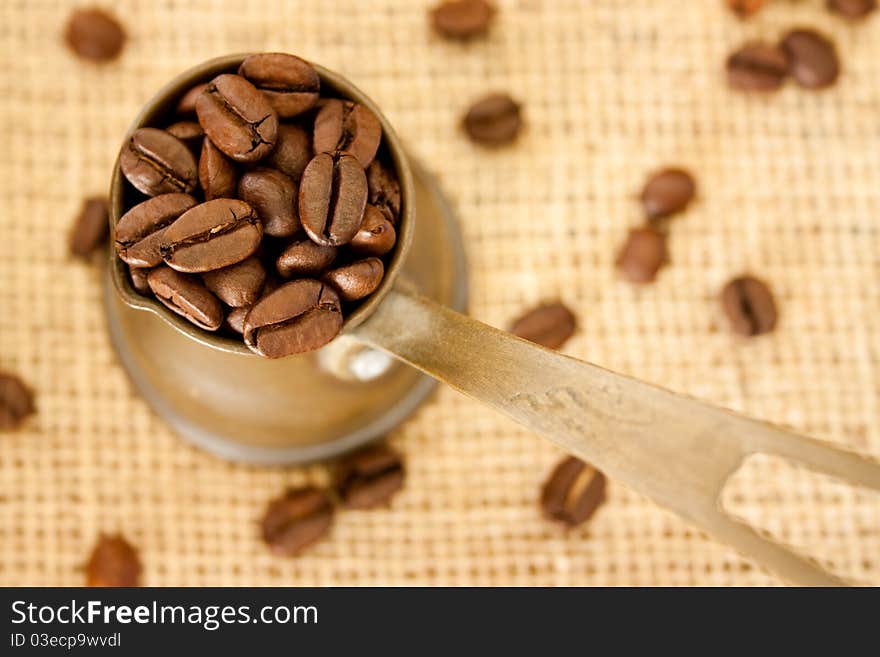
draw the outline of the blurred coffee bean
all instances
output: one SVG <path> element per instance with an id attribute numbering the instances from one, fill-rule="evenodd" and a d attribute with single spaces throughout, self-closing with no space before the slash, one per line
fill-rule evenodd
<path id="1" fill-rule="evenodd" d="M 368 447 L 346 457 L 337 464 L 335 475 L 335 488 L 340 499 L 345 506 L 352 509 L 370 509 L 387 504 L 391 499 L 403 486 L 405 472 L 402 459 L 395 451 L 384 445 Z"/>
<path id="2" fill-rule="evenodd" d="M 863 18 L 875 10 L 877 6 L 877 0 L 827 0 L 827 5 L 829 9 L 849 19 L 856 19 Z"/>
<path id="3" fill-rule="evenodd" d="M 383 212 L 392 224 L 396 226 L 399 221 L 401 208 L 401 193 L 399 181 L 393 171 L 384 165 L 379 158 L 374 160 L 367 169 L 367 176 L 369 195 L 369 202 Z"/>
<path id="4" fill-rule="evenodd" d="M 186 144 L 166 131 L 154 128 L 141 128 L 136 130 L 123 148 L 119 160 L 121 170 L 130 183 L 138 190 L 150 196 L 175 192 L 191 193 L 197 184 L 197 174 L 196 163 L 192 153 Z"/>
<path id="5" fill-rule="evenodd" d="M 745 91 L 773 91 L 779 89 L 783 84 L 788 74 L 788 59 L 785 53 L 779 48 L 769 44 L 758 42 L 752 42 L 744 46 L 729 56 L 726 65 L 728 83 L 732 88 Z"/>
<path id="6" fill-rule="evenodd" d="M 616 261 L 617 266 L 626 279 L 634 283 L 649 283 L 654 281 L 659 270 L 668 260 L 666 237 L 662 232 L 650 227 L 642 227 L 630 231 L 628 238 L 621 250 Z"/>
<path id="7" fill-rule="evenodd" d="M 300 184 L 298 204 L 302 225 L 309 237 L 318 244 L 325 246 L 339 246 L 350 242 L 359 229 L 363 219 L 368 192 L 365 172 L 355 157 L 344 153 L 320 153 L 313 158 L 304 172 Z"/>
<path id="8" fill-rule="evenodd" d="M 0 431 L 11 431 L 20 428 L 26 418 L 36 412 L 33 392 L 22 380 L 19 376 L 10 372 L 0 370 Z"/>
<path id="9" fill-rule="evenodd" d="M 237 188 L 238 178 L 237 170 L 230 160 L 206 137 L 202 143 L 202 148 L 198 165 L 198 175 L 201 186 L 207 201 L 219 198 L 229 198 L 234 197 Z"/>
<path id="10" fill-rule="evenodd" d="M 777 312 L 772 293 L 764 282 L 751 276 L 742 276 L 734 279 L 727 283 L 723 289 L 721 297 L 723 308 L 730 321 L 735 332 L 746 336 L 754 336 L 770 332 L 775 328 L 777 321 Z"/>
<path id="11" fill-rule="evenodd" d="M 839 76 L 840 67 L 835 47 L 831 41 L 817 32 L 807 29 L 798 29 L 790 32 L 783 38 L 780 45 L 788 56 L 790 73 L 802 87 L 815 89 L 824 88 L 833 84 Z"/>
<path id="12" fill-rule="evenodd" d="M 224 318 L 220 302 L 197 277 L 178 272 L 166 266 L 160 266 L 150 271 L 147 278 L 150 288 L 161 303 L 174 312 L 207 331 L 214 331 L 219 328 Z"/>
<path id="13" fill-rule="evenodd" d="M 313 137 L 313 146 L 315 154 L 343 151 L 355 156 L 363 168 L 368 167 L 375 157 L 382 135 L 381 124 L 375 114 L 362 104 L 336 99 L 329 99 L 324 102 L 315 119 Z"/>
<path id="14" fill-rule="evenodd" d="M 148 279 L 150 268 L 128 266 L 129 278 L 133 289 L 140 294 L 145 295 L 149 293 L 150 289 Z"/>
<path id="15" fill-rule="evenodd" d="M 353 251 L 361 255 L 382 256 L 389 252 L 394 247 L 396 240 L 396 232 L 393 225 L 379 209 L 371 205 L 366 205 L 363 221 L 360 228 L 350 244 Z"/>
<path id="16" fill-rule="evenodd" d="M 321 246 L 306 238 L 293 241 L 281 252 L 276 261 L 276 267 L 279 274 L 285 278 L 314 277 L 319 275 L 329 267 L 335 259 L 337 254 L 337 248 L 330 246 Z"/>
<path id="17" fill-rule="evenodd" d="M 577 327 L 577 321 L 573 312 L 561 302 L 555 302 L 537 306 L 524 314 L 514 321 L 509 329 L 511 333 L 519 337 L 551 349 L 559 349 L 573 335 Z"/>
<path id="18" fill-rule="evenodd" d="M 493 5 L 486 0 L 445 0 L 433 8 L 430 13 L 431 22 L 435 31 L 442 36 L 454 39 L 467 39 L 483 35 L 488 31 L 495 11 Z"/>
<path id="19" fill-rule="evenodd" d="M 255 352 L 269 358 L 277 358 L 314 350 L 330 342 L 341 331 L 343 319 L 339 297 L 329 286 L 313 279 L 300 279 L 285 284 L 259 300 L 245 318 L 243 335 L 245 344 Z"/>
<path id="20" fill-rule="evenodd" d="M 320 80 L 317 73 L 309 63 L 299 57 L 282 53 L 261 53 L 247 57 L 240 66 L 238 73 L 247 79 L 257 88 L 261 90 L 279 117 L 285 118 L 292 117 L 308 110 L 315 106 L 319 100 Z"/>
<path id="21" fill-rule="evenodd" d="M 71 254 L 77 257 L 86 258 L 92 254 L 96 249 L 105 243 L 109 230 L 108 200 L 102 197 L 85 198 L 69 235 L 69 249 Z"/>
<path id="22" fill-rule="evenodd" d="M 197 157 L 201 149 L 204 132 L 199 123 L 189 120 L 184 120 L 173 123 L 166 128 L 166 131 L 186 144 L 194 153 Z"/>
<path id="23" fill-rule="evenodd" d="M 557 465 L 542 488 L 541 507 L 546 518 L 559 522 L 568 527 L 574 527 L 590 519 L 598 508 L 605 500 L 606 479 L 603 474 L 590 465 L 574 457 L 568 457 Z"/>
<path id="24" fill-rule="evenodd" d="M 755 13 L 763 7 L 765 3 L 765 0 L 725 0 L 726 5 L 741 18 L 745 18 Z"/>
<path id="25" fill-rule="evenodd" d="M 506 93 L 494 93 L 477 100 L 470 108 L 462 121 L 466 132 L 472 141 L 485 145 L 494 146 L 509 144 L 515 140 L 521 128 L 522 123 L 520 105 L 516 102 Z"/>
<path id="26" fill-rule="evenodd" d="M 252 256 L 240 262 L 224 268 L 204 273 L 202 277 L 205 284 L 222 302 L 231 307 L 240 307 L 252 305 L 258 298 L 266 278 L 265 270 L 258 257 Z"/>
<path id="27" fill-rule="evenodd" d="M 279 124 L 276 146 L 266 160 L 268 165 L 282 172 L 296 182 L 300 180 L 304 170 L 313 156 L 311 138 L 311 133 L 300 125 L 292 124 Z"/>
<path id="28" fill-rule="evenodd" d="M 164 230 L 185 212 L 196 206 L 197 200 L 189 194 L 172 193 L 156 196 L 133 207 L 120 218 L 116 226 L 115 237 L 115 246 L 119 257 L 128 264 L 134 267 L 154 267 L 162 262 L 161 246 Z"/>
<path id="29" fill-rule="evenodd" d="M 198 96 L 207 89 L 209 83 L 200 83 L 190 88 L 180 99 L 176 107 L 176 114 L 181 117 L 187 117 L 196 114 L 195 104 Z"/>
<path id="30" fill-rule="evenodd" d="M 278 556 L 289 557 L 297 556 L 307 547 L 326 535 L 331 527 L 334 511 L 331 500 L 325 492 L 313 487 L 308 486 L 289 490 L 282 496 L 270 502 L 261 523 L 263 540 L 272 552 Z"/>
<path id="31" fill-rule="evenodd" d="M 126 34 L 124 29 L 114 16 L 99 8 L 75 9 L 68 20 L 65 30 L 65 40 L 72 51 L 79 57 L 96 62 L 104 62 L 115 59 L 121 52 L 126 40 Z"/>
<path id="32" fill-rule="evenodd" d="M 322 280 L 332 285 L 344 302 L 351 302 L 364 298 L 376 290 L 382 281 L 384 274 L 384 264 L 379 258 L 369 257 L 328 271 L 322 276 Z"/>
<path id="33" fill-rule="evenodd" d="M 644 210 L 648 218 L 655 219 L 666 217 L 684 210 L 694 197 L 696 192 L 696 184 L 691 174 L 680 168 L 667 168 L 654 174 L 647 180 L 642 192 L 641 199 Z"/>
<path id="34" fill-rule="evenodd" d="M 197 96 L 195 105 L 199 123 L 215 146 L 232 159 L 239 162 L 254 162 L 268 155 L 274 147 L 277 136 L 278 118 L 265 95 L 240 75 L 222 74 L 212 80 L 204 92 Z"/>
<path id="35" fill-rule="evenodd" d="M 86 587 L 136 587 L 140 585 L 140 576 L 143 569 L 136 549 L 120 535 L 114 536 L 101 535 L 91 554 L 89 559 L 85 566 L 86 580 Z"/>
<path id="36" fill-rule="evenodd" d="M 276 169 L 264 168 L 257 168 L 243 174 L 239 180 L 237 188 L 238 198 L 249 204 L 256 212 L 263 224 L 263 232 L 267 235 L 275 237 L 288 237 L 294 235 L 301 227 L 297 211 L 297 186 L 292 179 Z"/>

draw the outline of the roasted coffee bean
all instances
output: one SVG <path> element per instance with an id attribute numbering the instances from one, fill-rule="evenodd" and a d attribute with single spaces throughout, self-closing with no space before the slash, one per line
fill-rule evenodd
<path id="1" fill-rule="evenodd" d="M 202 143 L 202 148 L 198 166 L 199 180 L 205 195 L 205 200 L 212 200 L 218 198 L 229 198 L 234 196 L 236 192 L 238 175 L 235 167 L 230 160 L 206 137 Z"/>
<path id="2" fill-rule="evenodd" d="M 362 222 L 368 193 L 365 173 L 355 156 L 343 153 L 328 154 L 320 153 L 314 157 L 304 171 L 300 184 L 298 206 L 303 227 L 312 240 L 323 246 L 336 246 L 347 244 L 356 234 Z"/>
<path id="3" fill-rule="evenodd" d="M 186 116 L 195 115 L 196 110 L 195 105 L 198 96 L 207 89 L 209 83 L 200 83 L 190 88 L 180 99 L 176 108 L 176 113 L 180 116 Z"/>
<path id="4" fill-rule="evenodd" d="M 303 113 L 316 105 L 319 99 L 320 81 L 317 73 L 309 63 L 296 56 L 280 53 L 262 53 L 249 56 L 240 65 L 239 74 L 249 80 L 254 86 L 262 91 L 279 117 L 287 118 Z"/>
<path id="5" fill-rule="evenodd" d="M 723 308 L 730 321 L 733 328 L 737 333 L 747 336 L 754 336 L 770 332 L 774 329 L 777 321 L 777 312 L 772 293 L 766 284 L 760 280 L 750 276 L 744 276 L 732 280 L 724 286 L 722 293 L 722 302 Z"/>
<path id="6" fill-rule="evenodd" d="M 80 57 L 96 62 L 105 62 L 116 58 L 121 52 L 126 40 L 126 33 L 121 24 L 109 13 L 99 8 L 75 9 L 68 20 L 65 31 L 65 40 L 72 51 Z"/>
<path id="7" fill-rule="evenodd" d="M 343 319 L 338 295 L 327 285 L 312 279 L 300 279 L 285 284 L 262 298 L 254 306 L 245 319 L 243 335 L 246 345 L 258 354 L 272 359 L 315 350 L 330 342 L 341 330 Z"/>
<path id="8" fill-rule="evenodd" d="M 143 569 L 136 549 L 120 535 L 114 536 L 102 535 L 95 546 L 85 567 L 86 577 L 86 587 L 135 587 L 140 585 L 140 576 Z"/>
<path id="9" fill-rule="evenodd" d="M 11 431 L 19 428 L 27 417 L 36 412 L 33 392 L 18 376 L 10 372 L 0 371 L 0 431 Z"/>
<path id="10" fill-rule="evenodd" d="M 827 5 L 829 9 L 847 18 L 854 19 L 863 18 L 875 10 L 877 6 L 877 0 L 827 0 Z"/>
<path id="11" fill-rule="evenodd" d="M 455 39 L 467 39 L 485 34 L 488 30 L 494 14 L 494 7 L 486 0 L 445 0 L 432 9 L 430 15 L 432 24 L 435 31 L 442 36 Z"/>
<path id="12" fill-rule="evenodd" d="M 252 305 L 258 298 L 266 278 L 265 269 L 257 257 L 252 256 L 239 263 L 203 274 L 203 279 L 207 287 L 222 301 L 230 307 L 240 307 Z"/>
<path id="13" fill-rule="evenodd" d="M 322 280 L 333 286 L 343 301 L 350 302 L 364 298 L 375 291 L 379 286 L 384 276 L 384 264 L 379 258 L 369 257 L 328 271 L 323 275 Z"/>
<path id="14" fill-rule="evenodd" d="M 243 306 L 241 307 L 233 308 L 227 313 L 224 324 L 229 329 L 239 334 L 242 334 L 244 330 L 244 322 L 246 317 L 252 306 Z"/>
<path id="15" fill-rule="evenodd" d="M 659 270 L 668 260 L 666 244 L 666 237 L 662 232 L 650 227 L 642 227 L 630 231 L 628 238 L 621 250 L 616 261 L 617 266 L 626 279 L 634 283 L 648 283 L 654 281 Z"/>
<path id="16" fill-rule="evenodd" d="M 369 509 L 384 505 L 402 488 L 405 474 L 402 458 L 395 451 L 383 445 L 363 449 L 341 460 L 337 465 L 335 475 L 335 488 L 338 496 L 346 507 L 354 509 Z"/>
<path id="17" fill-rule="evenodd" d="M 478 100 L 470 107 L 463 120 L 464 129 L 472 141 L 489 146 L 498 146 L 508 144 L 514 141 L 519 133 L 522 123 L 520 105 L 516 102 L 506 93 L 492 93 Z"/>
<path id="18" fill-rule="evenodd" d="M 399 181 L 393 172 L 378 159 L 374 159 L 367 170 L 367 177 L 369 193 L 369 202 L 381 210 L 392 223 L 396 226 L 399 221 L 401 208 L 401 194 Z"/>
<path id="19" fill-rule="evenodd" d="M 696 192 L 696 184 L 692 176 L 686 170 L 675 168 L 667 168 L 652 175 L 646 183 L 642 192 L 641 199 L 644 210 L 648 218 L 655 219 L 666 217 L 684 210 L 694 197 Z"/>
<path id="20" fill-rule="evenodd" d="M 208 137 L 226 155 L 239 162 L 254 162 L 263 158 L 273 149 L 277 137 L 278 121 L 277 116 L 264 95 L 243 77 L 224 73 L 211 81 L 205 91 L 196 98 L 196 110 L 198 119 Z"/>
<path id="21" fill-rule="evenodd" d="M 765 3 L 765 0 L 725 0 L 728 7 L 735 13 L 742 18 L 747 17 L 755 13 L 763 7 Z"/>
<path id="22" fill-rule="evenodd" d="M 282 496 L 270 502 L 261 523 L 263 539 L 271 551 L 278 556 L 289 557 L 297 556 L 304 549 L 326 535 L 331 527 L 334 511 L 330 498 L 325 492 L 313 487 L 308 486 L 289 490 Z"/>
<path id="23" fill-rule="evenodd" d="M 839 62 L 834 44 L 824 36 L 812 30 L 804 29 L 790 31 L 782 40 L 780 45 L 788 56 L 790 73 L 802 87 L 816 89 L 828 87 L 837 80 L 840 70 Z"/>
<path id="24" fill-rule="evenodd" d="M 373 256 L 381 256 L 386 254 L 394 247 L 396 240 L 396 232 L 393 225 L 379 209 L 371 205 L 367 205 L 361 227 L 350 243 L 352 250 L 359 254 Z"/>
<path id="25" fill-rule="evenodd" d="M 317 276 L 327 269 L 335 260 L 337 253 L 337 247 L 318 245 L 310 239 L 306 238 L 294 241 L 283 250 L 276 260 L 276 267 L 279 274 L 285 278 L 312 277 Z"/>
<path id="26" fill-rule="evenodd" d="M 69 248 L 72 255 L 82 258 L 86 258 L 106 241 L 109 229 L 108 218 L 108 202 L 106 198 L 99 197 L 85 199 L 75 221 L 69 237 Z"/>
<path id="27" fill-rule="evenodd" d="M 185 212 L 197 205 L 196 199 L 188 194 L 172 193 L 154 197 L 133 207 L 120 218 L 116 226 L 115 237 L 115 246 L 119 257 L 128 264 L 134 267 L 154 267 L 162 262 L 161 246 L 164 230 Z"/>
<path id="28" fill-rule="evenodd" d="M 262 225 L 254 209 L 245 202 L 235 199 L 215 199 L 201 204 L 187 211 L 166 228 L 162 236 L 160 248 L 164 262 L 180 272 L 199 273 L 223 268 L 241 261 L 254 253 L 259 246 L 262 238 Z"/>
<path id="29" fill-rule="evenodd" d="M 312 150 L 311 133 L 300 125 L 290 124 L 279 125 L 276 145 L 266 161 L 268 165 L 282 172 L 296 182 L 300 180 L 302 174 L 313 155 Z"/>
<path id="30" fill-rule="evenodd" d="M 364 168 L 368 167 L 376 155 L 382 136 L 382 127 L 376 115 L 364 105 L 339 99 L 328 99 L 322 106 L 315 119 L 313 137 L 313 147 L 316 154 L 343 151 L 353 154 Z"/>
<path id="31" fill-rule="evenodd" d="M 574 457 L 568 457 L 557 465 L 543 487 L 541 497 L 541 507 L 546 517 L 570 527 L 576 526 L 591 518 L 597 509 L 605 500 L 606 479 L 603 474 L 590 465 Z"/>
<path id="32" fill-rule="evenodd" d="M 732 88 L 745 91 L 772 91 L 780 88 L 788 74 L 788 59 L 784 51 L 777 47 L 769 44 L 758 42 L 753 42 L 744 46 L 729 56 L 726 65 L 728 83 Z"/>
<path id="33" fill-rule="evenodd" d="M 224 318 L 220 303 L 197 277 L 178 272 L 165 266 L 152 269 L 148 275 L 148 283 L 155 296 L 169 309 L 205 330 L 214 331 L 219 328 Z"/>
<path id="34" fill-rule="evenodd" d="M 263 230 L 266 235 L 277 237 L 288 237 L 294 235 L 301 227 L 297 209 L 297 186 L 292 179 L 275 169 L 265 168 L 257 168 L 242 175 L 237 186 L 238 198 L 248 203 L 256 212 L 263 224 Z"/>
<path id="35" fill-rule="evenodd" d="M 148 279 L 150 268 L 136 267 L 129 266 L 128 269 L 130 281 L 134 290 L 140 294 L 145 295 L 149 293 L 150 289 Z"/>
<path id="36" fill-rule="evenodd" d="M 510 328 L 510 332 L 519 337 L 551 349 L 557 349 L 563 346 L 575 332 L 577 328 L 577 321 L 573 312 L 561 302 L 556 302 L 541 305 L 527 312 L 514 321 Z"/>
<path id="37" fill-rule="evenodd" d="M 186 120 L 173 123 L 166 128 L 167 132 L 184 142 L 192 150 L 197 154 L 201 148 L 202 140 L 204 136 L 204 132 L 199 123 L 195 121 Z"/>
<path id="38" fill-rule="evenodd" d="M 120 168 L 127 179 L 136 189 L 150 196 L 175 192 L 189 193 L 194 190 L 197 182 L 196 163 L 192 153 L 186 144 L 166 131 L 154 128 L 141 128 L 136 130 L 124 147 L 120 155 Z"/>

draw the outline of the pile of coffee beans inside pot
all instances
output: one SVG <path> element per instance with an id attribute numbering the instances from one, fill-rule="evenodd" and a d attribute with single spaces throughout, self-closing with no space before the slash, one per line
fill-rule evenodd
<path id="1" fill-rule="evenodd" d="M 127 182 L 125 210 L 114 231 L 117 256 L 129 266 L 132 286 L 140 293 L 155 296 L 163 305 L 205 331 L 239 334 L 252 351 L 272 359 L 315 350 L 337 336 L 347 315 L 379 287 L 395 245 L 402 204 L 399 182 L 382 139 L 380 119 L 366 106 L 346 99 L 323 95 L 319 75 L 308 62 L 289 54 L 265 53 L 248 56 L 236 71 L 226 72 L 183 93 L 165 123 L 136 130 L 120 151 L 119 166 Z"/>

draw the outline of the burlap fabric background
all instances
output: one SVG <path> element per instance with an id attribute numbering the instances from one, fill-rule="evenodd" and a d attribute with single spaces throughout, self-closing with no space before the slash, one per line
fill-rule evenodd
<path id="1" fill-rule="evenodd" d="M 131 38 L 119 62 L 100 67 L 77 61 L 59 37 L 73 3 L 48 0 L 5 0 L 0 8 L 0 366 L 20 372 L 38 391 L 39 415 L 18 433 L 0 435 L 0 584 L 79 584 L 79 567 L 100 531 L 121 531 L 141 549 L 147 585 L 379 585 L 772 584 L 776 580 L 619 484 L 610 483 L 608 502 L 589 525 L 566 532 L 540 519 L 536 502 L 540 484 L 560 454 L 554 447 L 446 388 L 390 438 L 407 455 L 408 484 L 389 510 L 340 514 L 331 537 L 295 561 L 273 558 L 258 539 L 257 521 L 266 503 L 287 485 L 325 479 L 324 467 L 276 470 L 227 464 L 181 443 L 133 392 L 108 343 L 101 310 L 98 269 L 68 259 L 65 234 L 84 194 L 104 193 L 120 138 L 139 106 L 173 75 L 202 60 L 233 51 L 291 51 L 343 72 L 377 100 L 413 151 L 438 175 L 458 210 L 468 243 L 473 316 L 501 327 L 531 303 L 559 297 L 577 311 L 582 327 L 565 352 L 880 456 L 880 17 L 853 26 L 826 12 L 823 1 L 775 2 L 747 24 L 734 19 L 717 0 L 505 0 L 490 38 L 467 45 L 443 42 L 428 31 L 425 0 L 228 1 L 114 2 Z M 765 458 L 739 474 L 729 493 L 731 506 L 775 535 L 827 560 L 837 573 L 880 582 L 880 499 Z M 812 25 L 836 38 L 845 72 L 835 89 L 818 94 L 790 85 L 774 96 L 750 97 L 727 91 L 721 69 L 727 52 L 751 36 L 773 37 L 794 24 Z M 699 201 L 672 226 L 672 263 L 654 286 L 637 289 L 617 279 L 612 259 L 627 230 L 642 219 L 635 197 L 647 172 L 666 163 L 683 164 L 699 177 Z M 781 309 L 780 328 L 769 337 L 746 342 L 730 335 L 716 296 L 725 279 L 747 269 L 772 283 Z M 524 103 L 528 127 L 517 146 L 491 153 L 473 146 L 458 133 L 458 118 L 470 100 L 490 89 L 508 90 Z"/>

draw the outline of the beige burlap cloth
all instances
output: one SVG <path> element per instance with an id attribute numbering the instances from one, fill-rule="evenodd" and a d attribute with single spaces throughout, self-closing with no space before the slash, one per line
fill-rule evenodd
<path id="1" fill-rule="evenodd" d="M 73 3 L 49 0 L 5 0 L 0 12 L 0 367 L 16 370 L 38 390 L 39 414 L 19 433 L 0 435 L 0 584 L 79 584 L 80 566 L 100 531 L 121 531 L 142 550 L 145 583 L 156 585 L 609 585 L 772 584 L 777 580 L 631 491 L 611 481 L 608 502 L 588 525 L 566 532 L 542 520 L 536 507 L 540 484 L 560 454 L 553 446 L 446 388 L 390 438 L 407 455 L 408 484 L 389 510 L 341 513 L 330 537 L 296 560 L 274 559 L 259 541 L 257 522 L 267 500 L 291 484 L 325 479 L 323 467 L 276 470 L 228 464 L 180 442 L 133 391 L 108 342 L 102 315 L 98 269 L 69 260 L 64 236 L 84 194 L 104 193 L 120 138 L 139 106 L 172 76 L 203 60 L 233 51 L 291 51 L 343 72 L 377 100 L 414 152 L 438 175 L 458 211 L 468 243 L 473 316 L 500 327 L 538 300 L 560 297 L 579 314 L 581 329 L 563 351 L 880 457 L 880 15 L 854 26 L 826 12 L 823 1 L 776 2 L 747 23 L 734 19 L 718 0 L 504 0 L 490 38 L 466 45 L 444 42 L 428 31 L 425 0 L 121 1 L 112 4 L 131 38 L 119 62 L 99 67 L 78 61 L 66 51 L 59 36 Z M 728 492 L 730 506 L 774 535 L 828 562 L 835 572 L 870 582 L 880 582 L 880 499 L 765 458 L 742 470 Z M 790 85 L 767 98 L 729 92 L 722 73 L 725 54 L 749 37 L 773 38 L 792 24 L 813 25 L 837 39 L 844 72 L 836 88 L 819 94 Z M 699 177 L 699 201 L 672 226 L 672 263 L 655 285 L 637 289 L 617 279 L 612 259 L 628 228 L 641 220 L 635 197 L 647 172 L 666 163 L 684 164 Z M 771 336 L 747 342 L 730 335 L 716 296 L 725 279 L 747 269 L 771 282 L 781 310 L 780 328 Z M 487 89 L 508 90 L 524 103 L 528 129 L 514 148 L 489 153 L 468 143 L 456 129 L 463 108 Z"/>

